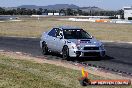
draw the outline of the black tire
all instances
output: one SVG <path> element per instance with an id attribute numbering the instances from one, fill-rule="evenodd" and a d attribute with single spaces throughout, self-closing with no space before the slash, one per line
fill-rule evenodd
<path id="1" fill-rule="evenodd" d="M 101 60 L 106 58 L 106 55 L 104 51 L 103 55 L 99 55 L 98 58 Z"/>
<path id="2" fill-rule="evenodd" d="M 46 44 L 47 43 L 43 43 L 42 49 L 42 53 L 43 55 L 47 55 L 48 53 L 48 48 Z"/>
<path id="3" fill-rule="evenodd" d="M 63 59 L 68 60 L 70 60 L 69 51 L 68 47 L 66 46 L 64 46 L 62 51 L 62 55 Z"/>

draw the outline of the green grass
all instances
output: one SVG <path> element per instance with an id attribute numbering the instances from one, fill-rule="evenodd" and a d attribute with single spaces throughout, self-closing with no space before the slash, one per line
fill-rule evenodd
<path id="1" fill-rule="evenodd" d="M 58 20 L 59 18 L 46 17 L 41 20 L 35 20 L 35 18 L 33 19 L 24 19 L 24 21 L 20 22 L 8 22 L 0 23 L 0 36 L 11 36 L 28 37 L 40 37 L 42 33 L 43 32 L 49 30 L 53 27 L 58 26 L 66 26 L 64 25 L 71 26 L 75 26 L 80 27 L 87 31 L 92 35 L 96 37 L 97 39 L 104 40 L 122 41 L 128 41 L 126 42 L 132 41 L 132 25 L 130 24 L 117 24 L 103 23 L 99 23 L 83 22 L 76 22 L 64 21 L 60 21 Z"/>
<path id="2" fill-rule="evenodd" d="M 0 88 L 84 88 L 79 84 L 78 79 L 81 75 L 81 71 L 74 70 L 62 67 L 49 64 L 43 64 L 37 63 L 33 61 L 19 60 L 14 59 L 1 55 L 0 56 Z M 117 87 L 103 86 L 91 86 L 86 88 L 122 88 L 124 87 L 115 86 Z M 91 79 L 105 79 L 101 77 L 100 77 L 90 74 L 89 77 Z M 129 86 L 125 88 L 131 88 L 131 86 Z"/>

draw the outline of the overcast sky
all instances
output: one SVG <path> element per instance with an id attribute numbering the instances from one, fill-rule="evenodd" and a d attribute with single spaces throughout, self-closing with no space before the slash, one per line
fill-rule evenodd
<path id="1" fill-rule="evenodd" d="M 3 7 L 13 7 L 23 5 L 34 5 L 43 6 L 47 5 L 60 4 L 74 4 L 80 6 L 96 6 L 104 9 L 115 10 L 122 9 L 124 5 L 125 6 L 132 6 L 132 0 L 0 0 L 0 6 Z"/>

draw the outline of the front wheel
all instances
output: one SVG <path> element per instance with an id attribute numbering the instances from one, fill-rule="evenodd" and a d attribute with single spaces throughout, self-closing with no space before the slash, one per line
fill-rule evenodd
<path id="1" fill-rule="evenodd" d="M 106 52 L 104 51 L 102 51 L 100 55 L 101 58 L 104 58 L 106 56 Z"/>
<path id="2" fill-rule="evenodd" d="M 69 51 L 68 47 L 66 46 L 65 46 L 62 51 L 62 55 L 63 59 L 70 60 Z"/>
<path id="3" fill-rule="evenodd" d="M 103 51 L 103 53 L 102 51 L 98 57 L 100 60 L 107 58 L 106 57 L 105 51 Z"/>

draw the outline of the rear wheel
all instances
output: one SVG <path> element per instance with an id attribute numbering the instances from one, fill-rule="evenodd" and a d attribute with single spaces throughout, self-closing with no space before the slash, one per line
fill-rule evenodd
<path id="1" fill-rule="evenodd" d="M 48 48 L 46 44 L 47 43 L 43 43 L 42 49 L 42 53 L 43 55 L 47 55 L 48 53 Z"/>
<path id="2" fill-rule="evenodd" d="M 66 46 L 65 45 L 62 51 L 62 55 L 63 59 L 70 60 L 69 51 L 68 47 Z"/>

